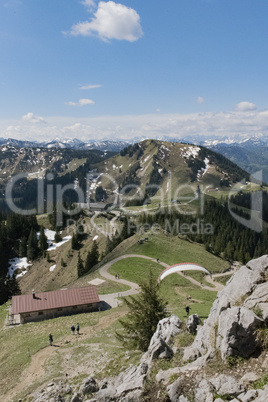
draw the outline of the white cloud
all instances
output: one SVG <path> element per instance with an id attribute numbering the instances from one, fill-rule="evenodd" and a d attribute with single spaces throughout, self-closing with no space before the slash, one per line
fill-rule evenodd
<path id="1" fill-rule="evenodd" d="M 95 7 L 95 1 L 93 0 L 82 0 L 81 3 L 83 5 L 90 10 Z"/>
<path id="2" fill-rule="evenodd" d="M 22 116 L 22 119 L 29 122 L 34 123 L 43 123 L 45 122 L 44 118 L 43 118 L 39 116 L 34 115 L 34 114 L 30 112 L 26 114 L 27 115 Z"/>
<path id="3" fill-rule="evenodd" d="M 196 102 L 200 104 L 204 103 L 204 98 L 200 96 L 199 95 L 196 99 Z"/>
<path id="4" fill-rule="evenodd" d="M 236 105 L 236 110 L 238 111 L 245 112 L 249 111 L 253 111 L 257 109 L 256 105 L 250 102 L 241 102 Z"/>
<path id="5" fill-rule="evenodd" d="M 88 90 L 96 88 L 100 88 L 102 86 L 100 85 L 83 85 L 85 86 L 80 86 L 79 90 L 80 89 L 81 90 Z"/>
<path id="6" fill-rule="evenodd" d="M 71 106 L 81 106 L 92 105 L 96 103 L 92 100 L 88 99 L 81 99 L 76 103 L 71 101 L 67 102 L 66 101 L 66 105 Z"/>
<path id="7" fill-rule="evenodd" d="M 123 40 L 133 42 L 141 38 L 143 34 L 140 22 L 140 16 L 135 10 L 124 5 L 110 1 L 106 2 L 100 1 L 97 9 L 91 21 L 81 22 L 72 26 L 70 34 L 74 36 L 82 35 L 83 36 L 90 36 L 96 34 L 104 41 L 112 39 Z"/>
<path id="8" fill-rule="evenodd" d="M 0 120 L 0 137 L 7 138 L 49 140 L 59 137 L 69 137 L 73 138 L 77 137 L 83 140 L 100 138 L 123 139 L 138 137 L 155 138 L 160 137 L 164 135 L 184 139 L 187 137 L 193 140 L 195 136 L 204 136 L 204 138 L 222 137 L 237 138 L 242 136 L 247 137 L 263 134 L 264 136 L 268 136 L 268 110 L 259 111 L 255 110 L 247 112 L 234 111 L 230 112 L 214 112 L 183 114 L 170 114 L 154 113 L 145 115 L 101 116 L 84 118 L 66 117 L 46 117 L 46 124 L 32 124 L 32 120 L 23 118 L 20 120 Z M 72 103 L 78 107 L 84 102 Z"/>

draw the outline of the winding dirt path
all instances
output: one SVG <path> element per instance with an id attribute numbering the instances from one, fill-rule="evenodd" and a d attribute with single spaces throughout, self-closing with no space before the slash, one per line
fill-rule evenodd
<path id="1" fill-rule="evenodd" d="M 19 381 L 15 387 L 3 396 L 2 397 L 5 402 L 12 402 L 16 395 L 22 392 L 35 381 L 45 376 L 46 372 L 46 365 L 49 360 L 57 351 L 66 362 L 66 356 L 74 349 L 81 346 L 81 340 L 86 339 L 91 335 L 95 334 L 101 330 L 108 327 L 119 318 L 120 318 L 126 313 L 122 311 L 110 314 L 109 316 L 102 317 L 96 325 L 85 327 L 83 327 L 83 332 L 78 336 L 69 334 L 62 338 L 60 342 L 56 342 L 53 347 L 48 346 L 38 351 L 38 352 L 31 356 L 31 360 L 30 364 L 22 373 Z M 63 370 L 67 371 L 69 376 L 71 376 L 75 374 L 72 369 L 65 366 Z M 66 348 L 66 347 L 70 342 L 73 346 Z"/>

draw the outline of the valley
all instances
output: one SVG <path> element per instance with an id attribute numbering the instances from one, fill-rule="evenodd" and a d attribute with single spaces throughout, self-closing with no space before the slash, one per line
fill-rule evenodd
<path id="1" fill-rule="evenodd" d="M 142 355 L 138 348 L 130 349 L 120 342 L 116 334 L 122 332 L 121 320 L 127 320 L 130 300 L 137 300 L 150 273 L 155 283 L 164 269 L 175 264 L 191 262 L 203 266 L 211 273 L 212 278 L 199 271 L 178 272 L 167 277 L 159 285 L 159 295 L 167 304 L 165 313 L 171 317 L 176 316 L 182 321 L 183 330 L 175 341 L 184 349 L 173 359 L 155 361 L 153 370 L 155 374 L 181 367 L 183 350 L 191 345 L 196 334 L 187 330 L 188 317 L 185 308 L 190 306 L 190 316 L 198 316 L 203 327 L 220 295 L 248 261 L 268 253 L 267 214 L 265 203 L 257 212 L 258 202 L 253 205 L 256 209 L 253 221 L 263 229 L 258 232 L 250 228 L 252 213 L 249 201 L 252 195 L 261 193 L 265 201 L 267 189 L 264 183 L 250 182 L 248 174 L 228 159 L 201 146 L 152 140 L 146 140 L 140 143 L 128 146 L 116 154 L 88 151 L 57 149 L 36 150 L 32 149 L 2 151 L 2 169 L 9 168 L 9 176 L 27 172 L 27 163 L 42 174 L 43 186 L 42 212 L 38 208 L 38 177 L 29 175 L 14 185 L 15 203 L 22 209 L 36 208 L 37 214 L 23 216 L 7 210 L 8 200 L 2 196 L 2 206 L 0 248 L 2 294 L 0 344 L 5 346 L 0 353 L 0 391 L 7 402 L 39 400 L 44 389 L 44 398 L 49 389 L 54 392 L 54 384 L 65 384 L 67 402 L 77 393 L 81 401 L 86 400 L 80 389 L 82 381 L 92 375 L 98 382 L 118 375 L 132 365 L 137 366 Z M 8 313 L 11 294 L 27 294 L 65 289 L 79 288 L 96 285 L 100 300 L 100 311 L 57 318 L 15 326 L 8 326 Z M 71 335 L 70 326 L 78 321 L 82 335 Z M 157 390 L 165 393 L 156 400 L 165 402 L 166 395 L 162 386 L 157 385 Z M 53 333 L 54 347 L 49 346 L 48 333 Z M 144 401 L 154 399 L 146 398 L 153 390 L 148 388 L 144 394 Z M 229 375 L 232 370 L 217 360 Z M 9 179 L 2 176 L 2 189 Z M 267 277 L 263 274 L 263 283 L 267 283 Z M 78 191 L 83 192 L 83 203 Z M 16 271 L 15 262 L 21 265 Z M 267 349 L 262 350 L 261 359 Z M 28 160 L 25 166 L 21 160 Z"/>

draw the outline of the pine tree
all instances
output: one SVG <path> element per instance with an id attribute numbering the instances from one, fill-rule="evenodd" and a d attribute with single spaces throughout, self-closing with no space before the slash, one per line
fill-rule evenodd
<path id="1" fill-rule="evenodd" d="M 27 254 L 27 238 L 23 236 L 20 240 L 19 247 L 19 256 L 21 257 L 25 257 Z"/>
<path id="2" fill-rule="evenodd" d="M 79 245 L 77 233 L 75 232 L 74 231 L 71 242 L 72 249 L 78 249 Z"/>
<path id="3" fill-rule="evenodd" d="M 106 241 L 105 255 L 109 254 L 112 250 L 113 249 L 112 244 L 112 242 L 109 236 L 107 236 Z"/>
<path id="4" fill-rule="evenodd" d="M 92 262 L 93 266 L 97 264 L 99 259 L 99 252 L 98 245 L 96 241 L 93 241 L 93 245 L 92 247 L 91 254 Z"/>
<path id="5" fill-rule="evenodd" d="M 135 298 L 131 296 L 129 299 L 124 299 L 129 309 L 129 313 L 127 315 L 126 320 L 120 320 L 120 322 L 123 327 L 123 333 L 115 332 L 118 339 L 129 347 L 137 348 L 143 351 L 147 350 L 151 339 L 156 329 L 158 322 L 162 319 L 168 316 L 166 310 L 167 302 L 162 299 L 159 294 L 159 286 L 151 270 L 147 281 L 140 284 L 141 288 L 140 294 Z"/>
<path id="6" fill-rule="evenodd" d="M 38 244 L 36 233 L 37 232 L 33 229 L 32 229 L 29 236 L 28 240 L 27 249 L 27 257 L 29 261 L 36 259 L 39 253 Z"/>
<path id="7" fill-rule="evenodd" d="M 85 272 L 84 267 L 84 265 L 79 251 L 78 255 L 77 270 L 78 277 L 82 276 Z"/>
<path id="8" fill-rule="evenodd" d="M 91 251 L 88 252 L 85 264 L 85 272 L 89 272 L 92 268 L 93 267 L 98 263 L 99 255 L 98 246 L 96 241 L 94 241 L 93 244 Z"/>
<path id="9" fill-rule="evenodd" d="M 44 251 L 48 249 L 47 237 L 45 235 L 45 233 L 43 225 L 41 225 L 40 230 L 39 245 L 42 253 L 46 252 Z"/>
<path id="10" fill-rule="evenodd" d="M 56 227 L 56 232 L 54 238 L 55 243 L 57 243 L 61 241 L 62 241 L 62 237 L 61 235 L 58 227 Z"/>

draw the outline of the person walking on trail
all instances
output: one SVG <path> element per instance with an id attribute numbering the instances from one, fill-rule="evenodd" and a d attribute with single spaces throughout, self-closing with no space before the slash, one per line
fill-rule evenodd
<path id="1" fill-rule="evenodd" d="M 191 308 L 188 306 L 185 307 L 185 308 L 187 315 L 188 317 L 189 315 L 189 313 Z"/>
<path id="2" fill-rule="evenodd" d="M 77 324 L 76 328 L 77 332 L 78 336 L 79 334 L 79 330 L 80 328 L 78 322 Z"/>
<path id="3" fill-rule="evenodd" d="M 53 337 L 51 333 L 49 335 L 49 343 L 51 347 L 53 342 Z"/>
<path id="4" fill-rule="evenodd" d="M 156 259 L 157 263 L 159 263 L 159 258 Z"/>
<path id="5" fill-rule="evenodd" d="M 72 334 L 75 334 L 75 326 L 73 325 L 72 324 L 71 329 Z"/>

